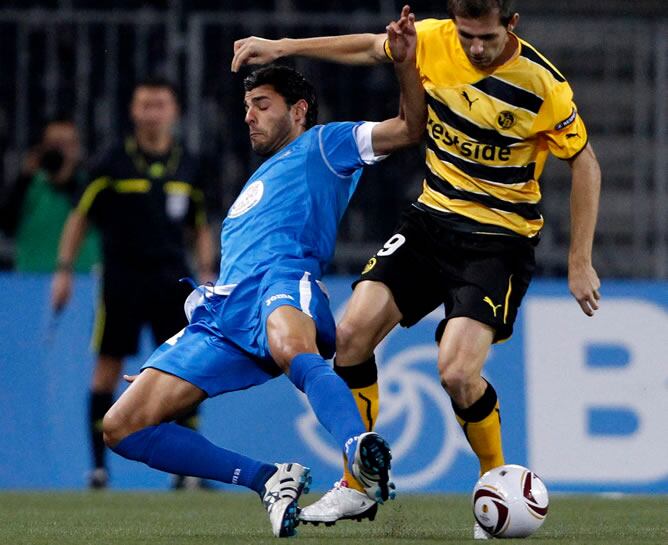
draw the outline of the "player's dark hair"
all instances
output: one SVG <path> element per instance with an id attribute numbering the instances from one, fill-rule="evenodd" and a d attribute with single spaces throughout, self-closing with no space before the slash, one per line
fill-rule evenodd
<path id="1" fill-rule="evenodd" d="M 178 90 L 172 81 L 162 76 L 150 76 L 137 81 L 133 89 L 133 94 L 140 88 L 165 89 L 171 92 L 177 103 L 180 103 Z"/>
<path id="2" fill-rule="evenodd" d="M 316 92 L 314 88 L 301 73 L 289 67 L 280 65 L 269 65 L 258 69 L 244 79 L 244 90 L 248 92 L 262 85 L 271 85 L 277 93 L 281 95 L 289 108 L 302 98 L 308 105 L 305 120 L 305 128 L 309 129 L 317 123 L 318 107 Z"/>
<path id="3" fill-rule="evenodd" d="M 448 12 L 453 19 L 457 16 L 466 18 L 477 19 L 485 16 L 497 9 L 499 10 L 501 24 L 507 27 L 515 12 L 515 0 L 448 0 Z"/>

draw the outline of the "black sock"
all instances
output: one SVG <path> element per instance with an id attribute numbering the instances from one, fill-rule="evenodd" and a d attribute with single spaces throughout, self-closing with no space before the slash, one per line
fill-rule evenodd
<path id="1" fill-rule="evenodd" d="M 358 364 L 351 366 L 339 366 L 334 358 L 334 370 L 344 381 L 350 389 L 356 389 L 368 387 L 376 383 L 378 371 L 375 359 L 375 355 L 372 354 L 370 358 Z"/>
<path id="2" fill-rule="evenodd" d="M 89 427 L 94 465 L 95 468 L 102 468 L 106 467 L 105 460 L 105 445 L 103 440 L 102 425 L 103 417 L 113 404 L 113 393 L 91 392 L 89 399 Z"/>

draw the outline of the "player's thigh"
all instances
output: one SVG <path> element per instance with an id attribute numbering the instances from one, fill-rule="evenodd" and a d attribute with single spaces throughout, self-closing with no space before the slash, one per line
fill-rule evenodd
<path id="1" fill-rule="evenodd" d="M 351 297 L 341 319 L 337 325 L 337 364 L 344 366 L 348 363 L 355 364 L 360 359 L 366 359 L 383 338 L 398 324 L 402 316 L 389 287 L 378 281 L 365 280 L 356 284 Z"/>
<path id="2" fill-rule="evenodd" d="M 489 353 L 489 350 L 494 338 L 495 330 L 490 326 L 471 318 L 462 316 L 449 319 L 439 345 L 438 366 L 441 377 L 447 382 L 465 382 L 479 376 Z"/>
<path id="3" fill-rule="evenodd" d="M 284 372 L 288 372 L 290 363 L 295 356 L 299 354 L 318 352 L 316 340 L 316 329 L 314 320 L 302 311 L 290 305 L 281 305 L 268 315 L 266 322 L 267 341 L 272 358 Z"/>
<path id="4" fill-rule="evenodd" d="M 143 371 L 126 390 L 116 402 L 105 417 L 104 429 L 108 442 L 113 443 L 132 433 L 148 426 L 155 425 L 175 419 L 206 398 L 206 393 L 191 383 L 176 376 L 157 369 L 150 368 Z"/>
<path id="5" fill-rule="evenodd" d="M 369 284 L 366 280 L 383 284 L 388 288 L 391 298 L 390 302 L 378 289 L 375 293 L 384 297 L 381 301 L 392 314 L 388 317 L 386 326 L 398 317 L 403 327 L 410 327 L 441 304 L 443 300 L 443 281 L 436 257 L 440 248 L 423 217 L 424 213 L 409 209 L 399 227 L 383 246 L 369 261 L 354 286 Z M 366 311 L 358 304 L 356 313 L 362 315 L 366 312 L 374 312 L 374 304 L 369 296 L 364 295 L 366 301 L 372 306 Z M 363 289 L 375 289 L 373 285 Z"/>
<path id="6" fill-rule="evenodd" d="M 260 311 L 261 325 L 257 341 L 263 354 L 271 355 L 278 364 L 279 357 L 284 360 L 289 357 L 289 352 L 297 349 L 319 353 L 326 359 L 333 357 L 335 346 L 335 324 L 324 284 L 307 271 L 295 269 L 276 270 L 266 276 L 261 292 Z M 279 352 L 280 345 L 284 345 L 284 349 Z M 284 368 L 286 362 L 282 361 L 280 365 Z"/>

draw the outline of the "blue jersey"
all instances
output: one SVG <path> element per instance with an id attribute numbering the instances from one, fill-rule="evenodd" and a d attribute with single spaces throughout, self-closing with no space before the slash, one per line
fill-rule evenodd
<path id="1" fill-rule="evenodd" d="M 211 396 L 260 384 L 281 373 L 272 360 L 266 333 L 266 323 L 270 314 L 281 305 L 290 305 L 310 316 L 315 323 L 317 348 L 325 358 L 333 357 L 335 347 L 335 324 L 325 291 L 319 279 L 333 254 L 338 224 L 356 188 L 364 165 L 375 163 L 384 157 L 374 155 L 372 143 L 373 122 L 347 123 L 317 126 L 307 131 L 266 161 L 251 177 L 230 209 L 224 222 L 221 237 L 221 271 L 216 287 L 202 286 L 194 291 L 185 303 L 190 325 L 160 346 L 143 366 L 157 368 L 195 384 Z"/>
<path id="2" fill-rule="evenodd" d="M 321 277 L 334 252 L 338 225 L 357 186 L 364 165 L 373 162 L 378 158 L 366 157 L 362 140 L 357 133 L 360 128 L 372 124 L 344 122 L 314 126 L 262 164 L 250 178 L 229 211 L 222 228 L 220 274 L 217 285 L 234 285 L 249 277 L 257 277 L 277 265 L 298 261 L 300 269 L 308 271 L 317 278 Z M 371 130 L 363 130 L 369 143 Z"/>

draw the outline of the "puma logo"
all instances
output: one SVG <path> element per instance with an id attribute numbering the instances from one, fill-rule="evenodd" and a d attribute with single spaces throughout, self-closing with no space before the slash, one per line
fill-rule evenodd
<path id="1" fill-rule="evenodd" d="M 462 95 L 467 102 L 470 111 L 472 108 L 473 103 L 479 100 L 480 99 L 476 98 L 472 100 L 471 99 L 468 94 L 467 91 L 462 91 Z"/>
<path id="2" fill-rule="evenodd" d="M 501 307 L 502 306 L 501 304 L 497 305 L 495 305 L 489 296 L 485 296 L 483 300 L 485 302 L 491 306 L 493 312 L 493 316 L 496 318 L 497 313 L 497 309 Z"/>

